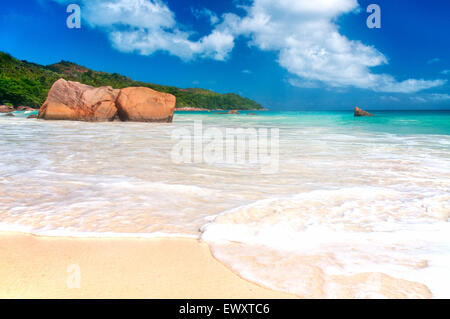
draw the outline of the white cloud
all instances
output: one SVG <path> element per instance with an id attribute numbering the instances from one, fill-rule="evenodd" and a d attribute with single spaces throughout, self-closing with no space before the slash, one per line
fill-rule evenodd
<path id="1" fill-rule="evenodd" d="M 290 84 L 290 85 L 301 88 L 319 88 L 320 86 L 320 84 L 316 81 L 302 80 L 295 78 L 291 78 L 286 81 Z"/>
<path id="2" fill-rule="evenodd" d="M 371 68 L 388 63 L 388 59 L 374 47 L 350 39 L 340 34 L 335 19 L 344 14 L 360 10 L 357 0 L 255 0 L 248 6 L 239 6 L 247 12 L 243 17 L 229 12 L 223 15 L 221 24 L 219 17 L 208 9 L 199 9 L 191 11 L 198 17 L 207 16 L 214 28 L 211 33 L 196 40 L 191 40 L 194 32 L 186 30 L 179 25 L 174 14 L 163 0 L 82 0 L 82 17 L 93 27 L 99 27 L 107 32 L 114 47 L 122 51 L 149 55 L 157 51 L 165 51 L 184 60 L 199 58 L 208 58 L 218 60 L 226 60 L 233 49 L 235 39 L 241 36 L 247 38 L 250 45 L 263 50 L 277 52 L 279 64 L 295 77 L 288 82 L 293 85 L 307 87 L 321 83 L 333 88 L 354 87 L 384 92 L 411 93 L 445 84 L 445 80 L 408 79 L 403 81 L 397 81 L 392 75 L 372 73 Z M 72 0 L 54 0 L 67 3 Z"/>
<path id="3" fill-rule="evenodd" d="M 152 30 L 158 30 L 164 28 L 176 28 L 176 22 L 174 14 L 162 1 L 158 0 L 149 1 L 143 0 L 123 0 L 101 1 L 91 1 L 83 0 L 84 5 L 82 13 L 84 18 L 93 26 L 110 27 L 117 25 L 132 27 L 144 28 Z"/>
<path id="4" fill-rule="evenodd" d="M 418 96 L 414 96 L 409 98 L 411 99 L 409 100 L 416 102 L 422 103 L 426 103 L 427 101 L 428 100 L 423 97 Z"/>
<path id="5" fill-rule="evenodd" d="M 427 94 L 419 96 L 414 96 L 410 97 L 410 100 L 417 102 L 423 103 L 432 102 L 443 102 L 450 101 L 450 94 L 442 93 L 430 93 L 432 94 Z"/>
<path id="6" fill-rule="evenodd" d="M 224 22 L 218 26 L 218 30 L 226 30 L 236 36 L 244 35 L 250 38 L 250 44 L 260 49 L 278 52 L 278 64 L 299 78 L 288 80 L 293 85 L 299 87 L 316 87 L 315 83 L 319 81 L 333 87 L 345 87 L 350 86 L 384 92 L 410 93 L 444 84 L 444 80 L 436 80 L 432 81 L 411 79 L 399 82 L 389 74 L 373 74 L 369 68 L 389 63 L 388 59 L 372 46 L 367 46 L 358 41 L 353 41 L 340 34 L 335 21 L 340 15 L 358 10 L 359 6 L 356 0 L 298 0 L 294 2 L 287 0 L 255 0 L 252 5 L 246 8 L 248 14 L 242 18 L 233 14 L 224 15 Z"/>
<path id="7" fill-rule="evenodd" d="M 202 38 L 198 41 L 193 41 L 189 40 L 189 34 L 185 32 L 178 30 L 171 32 L 161 30 L 157 32 L 153 32 L 145 30 L 137 30 L 135 31 L 111 31 L 110 38 L 114 47 L 123 52 L 131 52 L 136 51 L 143 55 L 149 55 L 157 51 L 166 51 L 185 60 L 190 60 L 196 57 L 211 58 L 218 60 L 225 60 L 232 49 L 234 45 L 232 36 L 225 33 L 215 31 L 209 35 Z"/>
<path id="8" fill-rule="evenodd" d="M 434 58 L 429 60 L 428 59 L 427 64 L 432 64 L 440 62 L 440 59 L 438 58 Z"/>
<path id="9" fill-rule="evenodd" d="M 393 96 L 382 96 L 379 98 L 383 101 L 398 102 L 401 100 L 397 97 Z"/>
<path id="10" fill-rule="evenodd" d="M 400 82 L 396 81 L 393 77 L 389 75 L 382 74 L 380 75 L 374 75 L 376 79 L 376 83 L 374 83 L 373 87 L 369 87 L 375 91 L 397 93 L 412 93 L 431 88 L 444 85 L 448 81 L 444 80 L 438 80 L 410 79 Z"/>
<path id="11" fill-rule="evenodd" d="M 450 94 L 446 94 L 432 93 L 434 94 L 430 94 L 431 99 L 435 101 L 445 101 L 450 100 Z"/>
<path id="12" fill-rule="evenodd" d="M 195 41 L 190 39 L 194 32 L 184 30 L 176 20 L 175 14 L 171 11 L 167 4 L 161 0 L 81 0 L 82 12 L 82 18 L 92 27 L 100 28 L 107 33 L 112 44 L 117 49 L 124 52 L 136 52 L 143 55 L 149 55 L 159 51 L 165 51 L 184 60 L 189 60 L 199 57 L 225 61 L 234 46 L 234 37 L 222 31 L 215 30 L 210 34 Z M 73 0 L 53 0 L 62 3 L 68 3 Z M 211 11 L 211 21 L 215 21 Z"/>
<path id="13" fill-rule="evenodd" d="M 215 25 L 216 24 L 220 21 L 219 17 L 215 13 L 210 10 L 205 8 L 199 9 L 197 9 L 191 8 L 191 11 L 194 16 L 198 19 L 205 17 L 205 18 L 209 19 L 211 25 Z"/>

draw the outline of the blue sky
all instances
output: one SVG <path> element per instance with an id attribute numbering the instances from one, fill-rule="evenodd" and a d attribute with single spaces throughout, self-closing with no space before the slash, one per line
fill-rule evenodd
<path id="1" fill-rule="evenodd" d="M 253 99 L 272 109 L 349 109 L 356 105 L 370 109 L 450 109 L 450 18 L 450 1 L 366 0 L 232 0 L 228 1 L 148 0 L 15 0 L 2 3 L 0 9 L 0 49 L 22 59 L 41 64 L 49 64 L 64 60 L 69 60 L 96 70 L 119 73 L 137 80 L 182 87 L 201 87 L 224 93 L 234 92 Z M 71 2 L 81 6 L 82 29 L 68 29 L 66 8 Z M 368 4 L 378 4 L 381 9 L 381 29 L 369 29 L 366 24 Z"/>

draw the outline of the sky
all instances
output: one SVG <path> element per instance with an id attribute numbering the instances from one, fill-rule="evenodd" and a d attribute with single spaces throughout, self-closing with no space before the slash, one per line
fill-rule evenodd
<path id="1" fill-rule="evenodd" d="M 200 0 L 16 0 L 0 2 L 0 51 L 7 52 L 20 59 L 47 65 L 63 60 L 71 61 L 95 70 L 122 74 L 137 80 L 185 88 L 200 87 L 223 93 L 233 92 L 255 100 L 270 109 L 287 110 L 305 109 L 314 110 L 350 109 L 356 106 L 369 109 L 450 109 L 450 0 L 423 1 L 401 0 L 226 0 L 220 1 Z M 72 3 L 80 6 L 81 28 L 68 28 L 67 20 L 73 21 L 66 9 Z M 377 4 L 380 10 L 380 28 L 368 28 L 367 19 L 374 11 L 367 12 L 370 4 Z"/>

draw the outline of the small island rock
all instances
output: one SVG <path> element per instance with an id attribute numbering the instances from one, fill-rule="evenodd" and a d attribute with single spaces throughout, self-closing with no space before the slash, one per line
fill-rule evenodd
<path id="1" fill-rule="evenodd" d="M 366 116 L 372 116 L 374 115 L 363 110 L 358 107 L 355 107 L 354 111 L 354 115 L 355 117 Z"/>

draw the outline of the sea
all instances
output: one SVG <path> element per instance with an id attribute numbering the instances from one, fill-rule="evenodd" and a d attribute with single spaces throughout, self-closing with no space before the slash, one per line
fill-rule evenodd
<path id="1" fill-rule="evenodd" d="M 450 111 L 374 111 L 374 117 L 354 117 L 352 111 L 313 112 L 309 111 L 251 111 L 233 115 L 220 112 L 176 112 L 173 124 L 145 123 L 52 121 L 29 119 L 30 112 L 15 112 L 15 117 L 0 115 L 0 231 L 14 231 L 46 236 L 102 237 L 187 237 L 208 243 L 214 257 L 243 278 L 269 288 L 311 298 L 450 298 Z M 222 150 L 229 156 L 217 161 L 205 152 Z M 234 130 L 238 136 L 227 136 L 227 130 Z M 234 137 L 244 140 L 239 149 Z M 251 143 L 252 139 L 268 143 Z M 265 158 L 260 151 L 266 146 Z"/>

